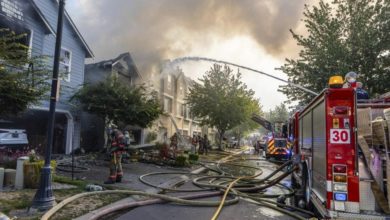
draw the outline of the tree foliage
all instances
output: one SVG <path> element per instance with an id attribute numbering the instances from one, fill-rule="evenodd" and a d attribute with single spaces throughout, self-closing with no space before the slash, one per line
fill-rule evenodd
<path id="1" fill-rule="evenodd" d="M 259 128 L 260 126 L 258 123 L 254 122 L 251 118 L 252 114 L 260 115 L 264 115 L 263 114 L 259 100 L 255 99 L 251 99 L 253 100 L 247 105 L 247 110 L 249 111 L 245 111 L 246 116 L 244 121 L 230 130 L 228 132 L 238 140 L 238 144 L 240 145 L 241 138 L 247 135 L 252 131 Z"/>
<path id="2" fill-rule="evenodd" d="M 276 122 L 285 122 L 288 120 L 289 114 L 285 104 L 284 103 L 280 103 L 282 104 L 275 106 L 275 108 L 270 110 L 270 111 L 265 114 L 265 118 L 273 124 Z"/>
<path id="3" fill-rule="evenodd" d="M 301 85 L 314 91 L 319 92 L 327 86 L 327 82 L 330 76 L 337 74 L 344 74 L 350 71 L 358 72 L 359 76 L 359 80 L 363 82 L 371 95 L 381 94 L 388 91 L 390 85 L 390 1 L 384 0 L 335 0 L 329 4 L 321 0 L 318 6 L 309 7 L 305 4 L 304 21 L 307 31 L 307 36 L 300 35 L 291 30 L 292 36 L 302 48 L 297 59 L 286 59 L 286 63 L 281 68 L 288 76 L 290 81 Z M 313 96 L 290 86 L 282 86 L 281 91 L 287 95 L 290 101 L 300 101 L 306 104 Z"/>
<path id="4" fill-rule="evenodd" d="M 0 107 L 0 116 L 15 115 L 26 110 L 30 105 L 37 104 L 45 95 L 50 88 L 49 80 L 50 72 L 45 63 L 43 57 L 30 57 L 28 51 L 28 47 L 19 42 L 26 36 L 23 34 L 18 35 L 7 29 L 0 29 Z"/>
<path id="5" fill-rule="evenodd" d="M 258 102 L 253 99 L 254 92 L 248 88 L 241 80 L 241 73 L 234 74 L 232 69 L 227 66 L 222 67 L 221 65 L 214 64 L 209 71 L 207 71 L 203 77 L 199 79 L 201 83 L 195 83 L 190 89 L 187 99 L 189 105 L 194 116 L 200 120 L 202 124 L 208 125 L 217 129 L 219 134 L 219 146 L 221 149 L 221 141 L 226 131 L 239 125 L 245 121 L 252 112 L 254 103 L 258 104 Z"/>
<path id="6" fill-rule="evenodd" d="M 147 127 L 151 125 L 155 119 L 156 119 L 162 114 L 162 110 L 158 101 L 157 94 L 153 92 L 149 94 L 143 86 L 133 86 L 129 87 L 124 85 L 115 78 L 110 78 L 105 81 L 92 85 L 84 85 L 70 100 L 74 102 L 77 101 L 81 103 L 83 110 L 90 113 L 95 114 L 103 119 L 107 120 L 108 123 L 116 123 L 114 124 L 122 123 L 128 125 L 137 125 L 141 127 Z"/>

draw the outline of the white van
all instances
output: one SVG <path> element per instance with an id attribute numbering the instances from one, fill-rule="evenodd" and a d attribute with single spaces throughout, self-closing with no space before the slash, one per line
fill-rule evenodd
<path id="1" fill-rule="evenodd" d="M 16 146 L 14 147 L 21 146 L 26 146 L 28 145 L 28 141 L 27 137 L 26 130 L 22 129 L 6 129 L 0 128 L 0 147 L 5 147 L 3 146 L 11 147 Z"/>

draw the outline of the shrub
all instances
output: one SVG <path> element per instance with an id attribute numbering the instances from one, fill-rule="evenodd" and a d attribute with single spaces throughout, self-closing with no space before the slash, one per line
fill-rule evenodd
<path id="1" fill-rule="evenodd" d="M 184 167 L 186 164 L 186 160 L 188 159 L 184 156 L 177 156 L 175 161 L 175 165 L 177 166 Z"/>
<path id="2" fill-rule="evenodd" d="M 149 143 L 157 139 L 157 133 L 155 132 L 149 132 L 146 137 L 146 143 Z"/>
<path id="3" fill-rule="evenodd" d="M 38 160 L 40 161 L 30 162 L 25 162 L 24 165 L 24 177 L 25 187 L 28 188 L 37 188 L 39 183 L 41 170 L 44 165 L 44 160 Z M 53 160 L 51 161 L 52 175 L 55 174 L 56 162 L 57 161 Z"/>
<path id="4" fill-rule="evenodd" d="M 199 157 L 199 155 L 195 154 L 189 154 L 189 158 L 187 158 L 191 161 L 198 161 Z"/>

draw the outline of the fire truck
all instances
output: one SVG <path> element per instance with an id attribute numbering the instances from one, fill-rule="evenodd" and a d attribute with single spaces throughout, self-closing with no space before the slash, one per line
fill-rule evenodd
<path id="1" fill-rule="evenodd" d="M 264 152 L 266 159 L 283 160 L 289 160 L 291 155 L 291 144 L 287 137 L 287 124 L 282 122 L 275 122 L 273 126 L 271 122 L 270 122 L 258 115 L 252 115 L 252 120 L 258 123 L 270 132 L 268 133 L 266 144 L 265 142 Z"/>
<path id="2" fill-rule="evenodd" d="M 390 95 L 388 94 L 376 100 L 367 100 L 360 102 L 357 98 L 357 89 L 352 86 L 343 89 L 343 79 L 339 76 L 330 78 L 329 86 L 318 95 L 304 108 L 298 111 L 291 117 L 288 132 L 292 138 L 293 150 L 293 162 L 298 168 L 291 176 L 291 184 L 296 193 L 291 199 L 292 204 L 298 207 L 315 210 L 324 218 L 356 219 L 360 218 L 369 219 L 389 219 L 390 209 L 390 149 L 388 127 L 390 127 Z"/>

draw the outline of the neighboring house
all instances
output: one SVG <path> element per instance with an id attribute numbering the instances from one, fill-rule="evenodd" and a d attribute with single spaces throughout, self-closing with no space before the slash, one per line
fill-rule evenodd
<path id="1" fill-rule="evenodd" d="M 74 149 L 78 148 L 80 143 L 80 116 L 78 112 L 68 104 L 68 100 L 73 94 L 84 82 L 84 67 L 85 59 L 93 57 L 93 53 L 74 24 L 67 12 L 65 12 L 63 29 L 60 70 L 63 74 L 60 84 L 62 89 L 60 98 L 57 104 L 54 137 L 53 153 L 69 153 Z M 0 0 L 0 28 L 8 28 L 18 33 L 27 33 L 26 38 L 22 43 L 28 45 L 32 56 L 46 55 L 49 57 L 48 64 L 52 67 L 55 47 L 57 19 L 58 13 L 58 1 L 54 0 Z M 48 120 L 49 100 L 45 100 L 39 105 L 33 107 L 22 116 L 17 118 L 11 118 L 14 123 L 0 126 L 5 126 L 16 127 L 26 129 L 30 144 L 34 147 L 42 146 L 40 150 L 46 145 L 47 125 Z"/>
<path id="2" fill-rule="evenodd" d="M 131 86 L 141 84 L 143 83 L 143 79 L 138 70 L 130 54 L 131 53 L 124 53 L 113 59 L 101 61 L 97 63 L 87 64 L 85 67 L 85 84 L 95 84 L 106 80 L 110 77 L 117 77 L 124 85 Z M 91 114 L 83 113 L 82 120 L 82 139 L 81 146 L 87 150 L 94 150 L 101 149 L 104 145 L 104 120 Z M 131 130 L 137 144 L 143 143 L 144 135 L 143 133 L 144 129 L 134 126 L 128 126 L 127 129 Z"/>
<path id="3" fill-rule="evenodd" d="M 176 132 L 180 132 L 184 136 L 203 135 L 208 134 L 210 140 L 214 140 L 215 133 L 213 129 L 210 129 L 206 126 L 201 126 L 199 122 L 193 118 L 188 105 L 185 100 L 186 96 L 189 92 L 189 89 L 194 82 L 194 81 L 187 77 L 185 75 L 181 69 L 177 68 L 170 72 L 160 76 L 160 97 L 164 112 L 167 114 L 160 117 L 158 125 L 159 141 L 161 141 L 172 136 Z M 176 126 L 173 124 L 176 123 Z"/>

